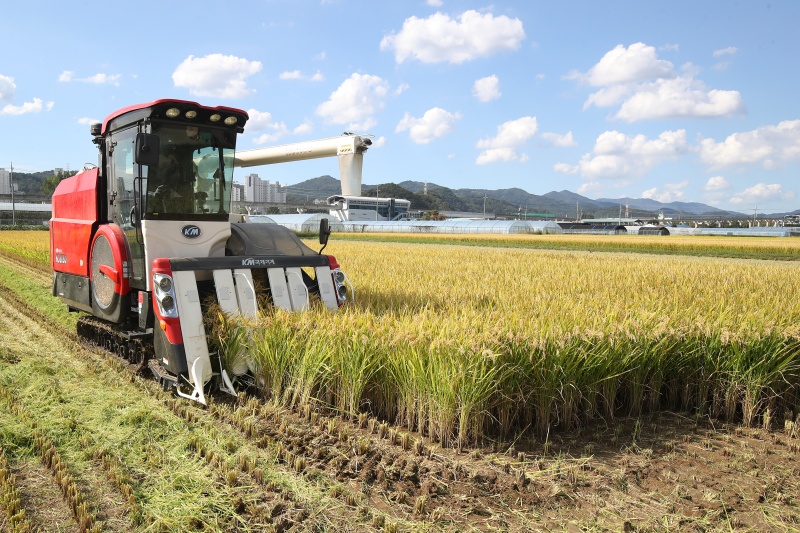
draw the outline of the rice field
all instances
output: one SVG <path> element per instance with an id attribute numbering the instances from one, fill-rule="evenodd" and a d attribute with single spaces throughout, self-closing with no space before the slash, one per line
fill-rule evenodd
<path id="1" fill-rule="evenodd" d="M 614 236 L 580 234 L 540 235 L 515 234 L 511 235 L 467 234 L 454 235 L 386 234 L 366 234 L 344 233 L 335 235 L 336 241 L 372 241 L 439 244 L 459 244 L 475 246 L 510 247 L 533 249 L 645 253 L 700 256 L 792 260 L 800 260 L 800 242 L 793 238 L 774 238 L 727 236 L 668 236 L 612 235 Z"/>
<path id="2" fill-rule="evenodd" d="M 799 437 L 797 294 L 798 261 L 735 260 L 693 256 L 536 250 L 530 246 L 539 236 L 525 236 L 507 246 L 501 239 L 463 245 L 332 240 L 328 250 L 338 258 L 356 289 L 350 305 L 335 315 L 320 309 L 299 316 L 265 309 L 255 324 L 209 313 L 211 340 L 222 347 L 230 366 L 247 353 L 255 359 L 263 401 L 243 392 L 236 400 L 219 393 L 206 407 L 163 392 L 149 376 L 130 373 L 118 359 L 78 343 L 74 318 L 51 294 L 46 232 L 0 232 L 0 530 L 27 531 L 418 531 L 657 530 L 788 530 L 800 523 L 796 505 Z"/>
<path id="3" fill-rule="evenodd" d="M 328 249 L 343 266 L 355 288 L 350 304 L 334 315 L 321 308 L 301 315 L 265 309 L 253 324 L 221 317 L 211 337 L 230 366 L 243 356 L 253 358 L 264 396 L 294 406 L 314 401 L 354 416 L 365 411 L 449 445 L 477 444 L 488 437 L 508 438 L 525 429 L 546 436 L 553 428 L 570 429 L 597 418 L 610 419 L 664 409 L 693 411 L 750 425 L 793 415 L 800 407 L 800 308 L 797 304 L 800 264 L 793 261 L 759 261 L 683 255 L 698 250 L 726 250 L 755 255 L 777 250 L 786 255 L 798 254 L 800 245 L 793 239 L 627 237 L 623 236 L 458 236 L 439 244 L 333 239 Z M 1 232 L 0 251 L 32 264 L 48 264 L 48 232 Z M 542 242 L 588 248 L 611 245 L 676 250 L 676 255 L 531 249 Z"/>
<path id="4" fill-rule="evenodd" d="M 49 246 L 49 231 L 11 231 L 0 231 L 0 252 L 32 265 L 48 266 L 50 261 Z"/>
<path id="5" fill-rule="evenodd" d="M 796 303 L 800 274 L 798 263 L 632 254 L 545 251 L 516 248 L 335 241 L 327 250 L 337 257 L 355 286 L 354 302 L 337 315 L 318 309 L 304 315 L 267 311 L 254 323 L 231 322 L 222 340 L 235 335 L 247 343 L 266 395 L 290 405 L 316 400 L 353 415 L 366 411 L 450 445 L 474 444 L 488 437 L 508 438 L 528 428 L 543 436 L 555 428 L 571 429 L 591 419 L 631 416 L 662 409 L 692 411 L 753 425 L 767 418 L 790 417 L 797 407 L 800 364 L 800 307 Z"/>

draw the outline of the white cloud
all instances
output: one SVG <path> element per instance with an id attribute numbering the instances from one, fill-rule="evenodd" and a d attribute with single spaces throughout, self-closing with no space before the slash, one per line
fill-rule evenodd
<path id="1" fill-rule="evenodd" d="M 735 55 L 739 50 L 735 47 L 729 47 L 721 49 L 715 50 L 712 55 L 716 58 L 729 58 Z M 726 70 L 731 64 L 731 60 L 730 59 L 718 62 L 713 67 L 715 70 L 722 71 Z"/>
<path id="2" fill-rule="evenodd" d="M 443 0 L 427 0 L 427 5 L 433 7 L 441 7 L 443 4 Z"/>
<path id="3" fill-rule="evenodd" d="M 10 102 L 14 100 L 16 90 L 16 86 L 13 78 L 0 74 L 0 102 Z"/>
<path id="4" fill-rule="evenodd" d="M 316 113 L 324 119 L 327 124 L 348 124 L 348 130 L 367 130 L 373 127 L 377 123 L 372 115 L 385 107 L 385 99 L 391 86 L 387 82 L 378 76 L 354 73 L 339 86 L 330 96 L 328 100 L 317 107 Z"/>
<path id="5" fill-rule="evenodd" d="M 562 135 L 556 133 L 546 132 L 542 133 L 540 136 L 542 139 L 552 146 L 557 147 L 570 147 L 578 145 L 574 138 L 572 132 L 571 131 L 566 134 Z"/>
<path id="6" fill-rule="evenodd" d="M 286 71 L 278 75 L 280 80 L 293 80 L 310 81 L 315 82 L 324 81 L 325 77 L 318 69 L 313 75 L 305 75 L 299 70 L 294 70 L 292 71 Z"/>
<path id="7" fill-rule="evenodd" d="M 191 95 L 233 99 L 243 97 L 255 92 L 247 87 L 246 79 L 262 70 L 262 63 L 258 61 L 250 61 L 232 55 L 212 54 L 202 57 L 190 56 L 181 63 L 171 75 L 175 86 L 188 89 Z"/>
<path id="8" fill-rule="evenodd" d="M 78 119 L 77 123 L 81 125 L 90 125 L 103 122 L 100 120 L 88 117 L 83 117 Z"/>
<path id="9" fill-rule="evenodd" d="M 704 190 L 709 191 L 721 191 L 726 190 L 731 188 L 731 185 L 728 181 L 724 176 L 716 176 L 709 178 L 707 182 L 704 187 Z"/>
<path id="10" fill-rule="evenodd" d="M 705 192 L 703 195 L 705 200 L 712 205 L 719 205 L 728 200 L 729 193 L 727 192 L 733 187 L 724 176 L 714 176 L 709 178 L 703 188 Z"/>
<path id="11" fill-rule="evenodd" d="M 615 116 L 627 122 L 635 122 L 639 120 L 681 118 L 726 116 L 743 113 L 745 109 L 739 91 L 708 90 L 703 82 L 685 76 L 669 80 L 660 80 L 639 86 L 634 94 L 626 99 Z"/>
<path id="12" fill-rule="evenodd" d="M 61 82 L 73 82 L 73 81 L 92 84 L 108 84 L 116 86 L 119 86 L 119 80 L 122 76 L 119 74 L 109 74 L 99 73 L 83 78 L 76 78 L 74 71 L 63 71 L 59 76 L 58 81 Z"/>
<path id="13" fill-rule="evenodd" d="M 616 131 L 608 131 L 598 136 L 592 153 L 584 155 L 575 167 L 563 164 L 555 169 L 562 173 L 573 168 L 576 170 L 567 173 L 579 173 L 588 180 L 607 179 L 627 179 L 642 177 L 658 165 L 690 151 L 691 149 L 687 142 L 685 130 L 662 132 L 657 139 L 650 140 L 643 135 L 629 136 Z"/>
<path id="14" fill-rule="evenodd" d="M 679 183 L 665 184 L 662 189 L 656 188 L 652 188 L 647 190 L 642 193 L 642 198 L 649 198 L 664 203 L 668 203 L 683 200 L 685 196 L 684 194 L 684 190 L 689 184 L 688 179 Z"/>
<path id="15" fill-rule="evenodd" d="M 373 140 L 372 147 L 381 147 L 385 146 L 387 141 L 385 136 L 381 136 Z"/>
<path id="16" fill-rule="evenodd" d="M 273 120 L 271 113 L 267 112 L 262 112 L 255 109 L 250 109 L 247 111 L 249 118 L 245 126 L 247 133 L 257 133 L 267 131 L 253 140 L 254 144 L 264 144 L 270 142 L 275 142 L 290 132 L 284 122 L 277 122 Z"/>
<path id="17" fill-rule="evenodd" d="M 401 83 L 393 92 L 393 96 L 399 96 L 411 87 L 408 83 Z"/>
<path id="18" fill-rule="evenodd" d="M 34 98 L 32 102 L 26 102 L 18 106 L 8 103 L 0 109 L 0 115 L 11 116 L 17 116 L 29 113 L 37 113 L 43 110 L 50 111 L 54 105 L 52 101 L 45 103 L 39 98 Z M 0 102 L 13 102 L 16 91 L 16 86 L 14 78 L 0 74 Z"/>
<path id="19" fill-rule="evenodd" d="M 427 110 L 421 118 L 414 117 L 406 112 L 394 131 L 398 132 L 409 130 L 409 136 L 415 143 L 422 144 L 426 144 L 437 138 L 441 138 L 451 132 L 455 121 L 461 117 L 460 112 L 452 113 L 437 107 Z"/>
<path id="20" fill-rule="evenodd" d="M 726 48 L 720 49 L 713 51 L 713 57 L 717 58 L 729 55 L 735 55 L 739 50 L 735 47 L 728 47 Z"/>
<path id="21" fill-rule="evenodd" d="M 501 94 L 499 84 L 499 79 L 495 74 L 487 77 L 482 78 L 475 81 L 473 87 L 473 95 L 481 102 L 488 102 L 500 98 Z"/>
<path id="22" fill-rule="evenodd" d="M 254 144 L 259 145 L 270 143 L 275 143 L 283 137 L 289 130 L 284 129 L 280 129 L 270 133 L 265 133 L 254 138 L 253 141 Z"/>
<path id="23" fill-rule="evenodd" d="M 791 191 L 785 191 L 781 184 L 769 184 L 760 183 L 734 195 L 730 200 L 730 204 L 750 204 L 767 203 L 785 201 L 792 201 L 795 197 L 795 193 Z"/>
<path id="24" fill-rule="evenodd" d="M 603 56 L 599 62 L 584 75 L 576 75 L 592 86 L 598 87 L 630 83 L 662 78 L 670 78 L 675 76 L 672 62 L 658 59 L 655 48 L 640 42 L 632 44 L 627 49 L 622 45 L 618 45 Z"/>
<path id="25" fill-rule="evenodd" d="M 695 79 L 698 71 L 693 65 L 687 64 L 682 75 L 678 75 L 670 61 L 659 59 L 655 48 L 640 42 L 626 48 L 620 44 L 604 55 L 599 62 L 585 73 L 573 72 L 566 77 L 579 80 L 599 89 L 588 96 L 583 109 L 593 106 L 602 107 L 620 106 L 613 118 L 629 122 L 652 119 L 686 118 L 727 116 L 746 112 L 739 91 L 710 89 L 701 80 Z"/>
<path id="26" fill-rule="evenodd" d="M 553 168 L 557 172 L 565 174 L 575 174 L 581 169 L 576 165 L 571 165 L 564 163 L 556 163 Z"/>
<path id="27" fill-rule="evenodd" d="M 118 74 L 108 74 L 98 73 L 83 79 L 79 80 L 87 83 L 98 84 L 111 84 L 119 87 L 119 80 L 122 76 Z"/>
<path id="28" fill-rule="evenodd" d="M 735 133 L 729 136 L 723 142 L 717 142 L 712 139 L 703 139 L 700 144 L 700 153 L 702 160 L 712 168 L 741 164 L 760 164 L 765 168 L 772 168 L 779 164 L 800 159 L 800 120 L 781 121 L 778 125 L 761 127 L 751 131 Z"/>
<path id="29" fill-rule="evenodd" d="M 578 188 L 577 193 L 582 195 L 589 194 L 594 194 L 598 193 L 604 189 L 603 185 L 599 182 L 595 181 L 590 181 L 584 183 Z"/>
<path id="30" fill-rule="evenodd" d="M 490 13 L 482 14 L 473 10 L 467 10 L 456 19 L 451 19 L 448 15 L 438 12 L 425 19 L 418 18 L 413 16 L 405 20 L 402 29 L 399 33 L 387 35 L 381 40 L 381 50 L 394 50 L 396 63 L 401 63 L 414 59 L 427 63 L 448 62 L 458 64 L 481 57 L 486 57 L 502 51 L 518 49 L 525 35 L 522 23 L 519 19 L 512 19 L 506 16 L 495 16 Z"/>
<path id="31" fill-rule="evenodd" d="M 535 135 L 538 129 L 537 117 L 526 116 L 515 120 L 508 121 L 498 126 L 496 137 L 483 139 L 476 143 L 476 147 L 483 150 L 476 159 L 476 164 L 487 164 L 502 161 L 517 161 L 524 162 L 528 161 L 528 156 L 517 152 L 518 148 Z"/>
<path id="32" fill-rule="evenodd" d="M 296 135 L 305 135 L 310 134 L 313 130 L 313 125 L 309 122 L 304 122 L 304 123 L 296 127 L 291 132 Z"/>
<path id="33" fill-rule="evenodd" d="M 17 106 L 10 104 L 5 105 L 0 111 L 0 115 L 10 115 L 17 116 L 29 113 L 38 113 L 44 110 L 49 111 L 53 108 L 54 102 L 50 101 L 45 104 L 40 98 L 34 98 L 32 102 L 26 102 L 19 106 Z"/>

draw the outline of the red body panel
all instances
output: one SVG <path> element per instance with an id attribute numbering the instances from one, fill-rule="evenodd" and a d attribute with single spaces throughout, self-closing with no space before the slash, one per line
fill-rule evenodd
<path id="1" fill-rule="evenodd" d="M 182 100 L 168 99 L 159 99 L 151 102 L 131 105 L 116 111 L 105 118 L 102 124 L 101 134 L 105 134 L 110 122 L 118 117 L 130 112 L 142 109 L 147 109 L 159 104 L 164 103 L 187 104 L 195 106 L 199 108 L 222 112 L 226 111 L 243 114 L 248 118 L 248 114 L 244 110 L 223 106 L 210 107 L 201 105 L 196 102 Z"/>
<path id="2" fill-rule="evenodd" d="M 99 216 L 98 182 L 99 170 L 95 168 L 63 180 L 57 186 L 52 199 L 52 216 L 50 225 L 51 255 L 51 267 L 56 271 L 88 277 L 90 268 L 88 258 L 94 230 L 97 224 Z"/>
<path id="3" fill-rule="evenodd" d="M 158 326 L 163 329 L 169 342 L 174 345 L 183 345 L 182 333 L 180 325 L 180 318 L 176 318 L 164 317 L 160 312 L 154 292 L 153 305 L 154 312 Z M 167 275 L 172 277 L 172 269 L 168 258 L 159 258 L 152 261 L 152 274 L 158 273 Z"/>
<path id="4" fill-rule="evenodd" d="M 126 239 L 122 230 L 116 225 L 104 225 L 99 227 L 92 241 L 92 248 L 94 245 L 94 241 L 101 235 L 107 239 L 111 247 L 114 262 L 114 266 L 106 265 L 100 265 L 99 270 L 111 279 L 114 283 L 114 292 L 121 295 L 127 295 L 130 290 L 129 280 L 124 269 L 128 262 Z"/>

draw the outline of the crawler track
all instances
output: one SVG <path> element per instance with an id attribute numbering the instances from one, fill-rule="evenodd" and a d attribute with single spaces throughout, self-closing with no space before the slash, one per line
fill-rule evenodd
<path id="1" fill-rule="evenodd" d="M 148 360 L 152 358 L 154 354 L 152 340 L 152 334 L 131 334 L 129 330 L 122 325 L 117 325 L 89 316 L 83 316 L 77 322 L 77 333 L 81 340 L 91 345 L 102 349 L 126 361 L 130 366 L 130 371 L 139 372 L 144 368 Z"/>

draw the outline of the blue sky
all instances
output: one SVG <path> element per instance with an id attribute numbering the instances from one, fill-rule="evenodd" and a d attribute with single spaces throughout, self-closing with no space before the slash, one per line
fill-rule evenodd
<path id="1" fill-rule="evenodd" d="M 747 213 L 791 211 L 800 207 L 800 110 L 797 105 L 800 1 L 758 1 L 496 1 L 492 3 L 438 0 L 358 2 L 348 0 L 99 2 L 76 0 L 72 2 L 16 2 L 5 4 L 1 18 L 5 45 L 0 60 L 0 167 L 29 172 L 61 167 L 75 170 L 98 159 L 88 127 L 120 107 L 161 98 L 176 98 L 246 109 L 251 115 L 238 149 L 298 142 L 354 131 L 376 136 L 364 162 L 364 183 L 426 181 L 454 188 L 521 188 L 535 194 L 566 189 L 592 198 L 647 197 L 662 201 L 696 201 Z M 337 175 L 336 161 L 327 159 L 252 169 L 264 178 L 291 185 L 322 174 Z"/>

